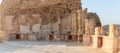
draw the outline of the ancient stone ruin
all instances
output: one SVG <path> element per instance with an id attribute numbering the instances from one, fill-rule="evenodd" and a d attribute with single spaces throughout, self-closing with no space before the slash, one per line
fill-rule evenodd
<path id="1" fill-rule="evenodd" d="M 48 39 L 52 39 L 52 37 L 56 37 L 53 39 L 61 40 L 65 39 L 66 36 L 67 38 L 67 40 L 81 41 L 82 41 L 80 37 L 83 37 L 83 35 L 88 33 L 93 34 L 94 34 L 94 28 L 100 26 L 101 26 L 101 22 L 100 22 L 99 18 L 96 13 L 89 13 L 87 12 L 87 8 L 83 9 L 82 6 L 81 0 L 3 0 L 3 1 L 0 6 L 1 7 L 0 14 L 0 24 L 1 22 L 0 29 L 1 31 L 5 31 L 6 32 L 7 40 L 25 39 L 30 40 L 28 39 L 33 40 Z M 35 29 L 39 30 L 35 32 L 33 29 L 33 28 L 37 28 Z M 27 30 L 25 32 L 25 28 L 26 26 Z M 23 27 L 24 25 L 24 29 L 20 29 Z M 89 29 L 90 31 L 86 30 Z M 37 25 L 36 26 L 36 27 L 33 26 Z M 50 35 L 52 36 L 49 36 Z"/>
<path id="2" fill-rule="evenodd" d="M 87 8 L 83 9 L 82 6 L 81 0 L 3 0 L 0 6 L 0 42 L 2 42 L 12 40 L 20 40 L 37 41 L 43 40 L 46 41 L 54 41 L 52 40 L 61 41 L 68 41 L 81 42 L 85 45 L 90 45 L 96 48 L 108 49 L 109 53 L 118 53 L 120 46 L 119 48 L 119 43 L 120 37 L 119 39 L 120 32 L 120 28 L 118 28 L 113 24 L 112 23 L 109 27 L 109 33 L 101 24 L 101 22 L 98 15 L 97 14 L 92 12 L 88 12 L 88 10 Z"/>

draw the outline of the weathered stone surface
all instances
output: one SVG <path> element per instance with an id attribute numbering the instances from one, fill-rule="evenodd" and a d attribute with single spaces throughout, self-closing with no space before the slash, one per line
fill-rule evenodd
<path id="1" fill-rule="evenodd" d="M 101 33 L 100 28 L 98 28 L 95 30 L 96 27 L 100 27 L 101 25 L 100 19 L 99 18 L 97 14 L 95 13 L 87 13 L 87 17 L 84 19 L 85 23 L 85 30 L 84 34 L 85 32 L 84 40 L 84 44 L 89 45 L 91 44 L 91 35 L 95 35 L 94 34 L 98 36 L 100 36 L 100 31 Z M 98 38 L 94 37 L 92 38 L 95 40 Z M 96 31 L 96 32 L 95 33 L 95 31 Z M 96 47 L 96 44 L 95 45 Z"/>
<path id="2" fill-rule="evenodd" d="M 81 6 L 80 0 L 73 0 L 75 1 L 71 0 L 21 0 L 15 1 L 17 0 L 13 1 L 15 0 L 10 1 L 12 0 L 4 0 L 1 5 L 3 10 L 1 11 L 3 11 L 2 14 L 9 15 L 7 14 L 12 15 L 10 14 L 15 15 L 27 14 L 27 17 L 32 17 L 29 15 L 34 14 L 40 14 L 41 15 L 40 18 L 43 18 L 43 21 L 47 21 L 42 24 L 46 24 L 50 22 L 55 22 L 57 19 L 58 14 L 60 17 L 66 17 L 68 13 L 70 13 L 75 10 L 82 9 Z M 16 3 L 13 3 L 14 2 Z"/>
<path id="3" fill-rule="evenodd" d="M 73 0 L 75 1 L 71 0 L 16 0 L 18 1 L 14 0 L 3 0 L 3 1 L 0 7 L 1 7 L 1 15 L 5 15 L 2 17 L 10 15 L 14 16 L 13 21 L 13 25 L 14 25 L 18 28 L 20 28 L 16 26 L 23 25 L 30 25 L 31 28 L 33 24 L 38 24 L 41 18 L 42 25 L 46 25 L 50 23 L 56 23 L 57 21 L 58 16 L 62 17 L 60 18 L 65 18 L 69 16 L 69 14 L 73 12 L 74 11 L 81 9 L 82 9 L 81 5 L 80 0 Z M 4 19 L 3 17 L 2 19 Z"/>
<path id="4" fill-rule="evenodd" d="M 88 13 L 87 16 L 86 20 L 87 18 L 88 20 L 90 33 L 92 35 L 94 35 L 95 30 L 93 30 L 97 27 L 100 27 L 101 26 L 101 22 L 97 14 L 95 13 Z"/>
<path id="5" fill-rule="evenodd" d="M 3 0 L 2 4 L 0 6 L 1 7 L 1 10 L 0 11 L 1 13 L 0 14 L 1 15 L 1 19 L 3 23 L 2 24 L 1 27 L 2 29 L 1 30 L 9 31 L 9 32 L 13 32 L 13 33 L 19 33 L 20 31 L 19 29 L 20 29 L 20 26 L 23 25 L 23 26 L 26 26 L 29 29 L 29 32 L 28 33 L 30 32 L 30 33 L 33 33 L 32 29 L 33 25 L 35 25 L 35 24 L 39 24 L 39 37 L 36 38 L 41 38 L 41 37 L 45 37 L 46 33 L 48 35 L 49 33 L 54 32 L 55 34 L 67 34 L 68 32 L 70 32 L 70 34 L 72 34 L 72 35 L 78 35 L 79 36 L 79 35 L 83 35 L 85 33 L 85 19 L 88 19 L 88 25 L 90 29 L 90 32 L 89 33 L 90 33 L 90 36 L 91 34 L 94 34 L 94 28 L 101 25 L 99 18 L 95 13 L 87 13 L 87 8 L 86 9 L 82 10 L 82 6 L 81 6 L 82 4 L 81 4 L 81 0 L 18 0 L 16 1 L 16 0 Z M 6 17 L 9 17 L 9 22 L 8 21 L 6 21 L 7 18 Z M 12 18 L 9 17 L 9 16 L 12 16 Z M 49 26 L 49 27 L 45 27 L 45 26 Z M 59 24 L 60 21 L 62 22 Z M 59 27 L 57 27 L 57 24 Z M 10 28 L 10 26 L 13 28 Z M 41 35 L 44 35 L 44 36 L 41 36 Z M 9 25 L 7 25 L 8 23 Z M 6 26 L 5 28 L 4 26 Z M 60 19 L 57 19 L 60 18 Z M 14 2 L 16 2 L 14 3 Z M 10 22 L 10 24 L 9 23 Z M 91 24 L 93 24 L 91 25 Z M 5 21 L 4 21 L 5 20 Z M 7 26 L 6 25 L 7 25 Z M 79 39 L 79 38 L 78 39 Z"/>
<path id="6" fill-rule="evenodd" d="M 109 27 L 109 36 L 111 37 L 115 37 L 116 35 L 116 25 L 114 24 L 110 24 Z"/>

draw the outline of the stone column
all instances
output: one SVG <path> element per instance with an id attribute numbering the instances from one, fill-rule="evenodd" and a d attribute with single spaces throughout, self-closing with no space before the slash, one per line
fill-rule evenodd
<path id="1" fill-rule="evenodd" d="M 102 27 L 96 27 L 95 30 L 95 36 L 93 36 L 93 46 L 94 48 L 98 48 L 101 47 L 101 46 L 102 42 L 101 44 L 102 40 L 100 39 L 102 39 L 100 34 L 101 28 Z"/>
<path id="2" fill-rule="evenodd" d="M 61 17 L 56 18 L 58 19 L 57 26 L 57 40 L 61 40 Z"/>
<path id="3" fill-rule="evenodd" d="M 58 17 L 57 28 L 57 34 L 60 34 L 61 32 L 61 19 L 62 18 Z"/>
<path id="4" fill-rule="evenodd" d="M 40 40 L 42 35 L 42 19 L 40 19 L 39 24 L 39 35 L 37 39 Z"/>
<path id="5" fill-rule="evenodd" d="M 101 32 L 101 28 L 100 27 L 96 27 L 95 30 L 95 36 L 100 36 L 101 33 L 99 32 Z"/>
<path id="6" fill-rule="evenodd" d="M 71 23 L 71 33 L 73 36 L 74 32 L 74 19 L 73 14 L 75 13 L 71 13 L 71 19 L 72 17 L 71 21 L 72 25 Z"/>
<path id="7" fill-rule="evenodd" d="M 90 45 L 91 35 L 90 37 L 90 32 L 89 23 L 89 19 L 86 19 L 85 22 L 85 30 L 84 43 L 86 45 Z"/>
<path id="8" fill-rule="evenodd" d="M 85 31 L 85 20 L 87 17 L 87 9 L 86 7 L 83 11 L 82 23 L 83 34 Z"/>
<path id="9" fill-rule="evenodd" d="M 78 34 L 81 35 L 82 35 L 82 33 L 83 31 L 82 32 L 83 28 L 82 25 L 83 27 L 83 16 L 82 18 L 83 15 L 81 10 L 76 11 L 78 12 Z"/>
<path id="10" fill-rule="evenodd" d="M 109 37 L 115 37 L 116 35 L 116 28 L 115 24 L 110 24 L 109 27 Z"/>
<path id="11" fill-rule="evenodd" d="M 71 15 L 71 19 L 72 17 L 71 22 L 71 35 L 75 35 L 75 12 L 72 12 Z M 67 31 L 67 36 L 66 37 L 68 41 L 68 38 L 70 34 L 69 35 Z"/>
<path id="12" fill-rule="evenodd" d="M 74 12 L 72 16 L 73 20 L 73 35 L 77 35 L 78 27 L 77 25 L 79 24 L 77 24 L 78 22 L 77 16 L 78 16 L 76 12 Z"/>
<path id="13" fill-rule="evenodd" d="M 80 38 L 83 38 L 79 36 L 82 35 L 83 35 L 83 15 L 82 10 L 78 10 L 77 13 L 77 22 L 78 20 L 77 24 L 78 30 L 77 29 L 78 40 L 78 44 L 80 42 Z"/>
<path id="14" fill-rule="evenodd" d="M 74 38 L 76 34 L 78 36 L 78 13 L 79 13 L 79 11 L 74 11 L 74 12 L 72 12 L 72 31 L 71 32 L 72 33 L 72 36 L 74 40 Z M 80 15 L 79 15 L 80 16 Z M 80 18 L 80 17 L 79 17 Z M 78 38 L 79 39 L 79 38 Z"/>
<path id="15" fill-rule="evenodd" d="M 85 31 L 85 20 L 87 16 L 87 9 L 86 7 L 83 11 L 81 10 L 76 11 L 78 12 L 78 33 L 77 31 L 78 37 L 78 41 L 81 40 L 83 41 L 83 35 Z M 79 38 L 79 36 L 80 36 L 80 37 Z"/>
<path id="16" fill-rule="evenodd" d="M 110 24 L 109 27 L 109 36 L 111 39 L 112 40 L 111 43 L 108 44 L 111 44 L 111 48 L 109 49 L 113 49 L 111 51 L 111 53 L 118 53 L 119 43 L 119 39 L 116 34 L 116 25 L 114 24 Z"/>

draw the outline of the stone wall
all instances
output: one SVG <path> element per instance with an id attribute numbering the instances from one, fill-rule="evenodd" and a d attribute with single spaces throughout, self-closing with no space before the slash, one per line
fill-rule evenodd
<path id="1" fill-rule="evenodd" d="M 5 18 L 3 17 L 10 16 L 14 16 L 12 23 L 17 23 L 13 25 L 16 25 L 16 28 L 19 28 L 18 25 L 20 26 L 21 25 L 28 25 L 32 26 L 34 24 L 38 24 L 40 20 L 41 18 L 42 20 L 42 25 L 46 25 L 50 23 L 56 23 L 57 21 L 57 17 L 59 16 L 63 18 L 66 18 L 70 16 L 68 15 L 72 13 L 72 11 L 80 10 L 79 9 L 81 10 L 82 9 L 81 5 L 81 1 L 79 0 L 73 0 L 75 1 L 71 0 L 16 0 L 18 1 L 14 0 L 3 0 L 2 4 L 0 5 L 1 9 L 1 15 L 3 20 L 5 20 Z M 38 17 L 34 17 L 34 14 L 40 15 Z M 4 26 L 3 24 L 2 26 Z M 14 2 L 16 3 L 13 3 Z M 28 18 L 25 18 L 26 17 Z M 27 20 L 29 21 L 26 21 Z"/>
<path id="2" fill-rule="evenodd" d="M 120 48 L 118 47 L 120 46 L 119 43 L 119 37 L 117 33 L 116 32 L 118 31 L 116 25 L 114 24 L 110 24 L 109 27 L 109 31 L 110 29 L 109 34 L 107 37 L 106 34 L 107 31 L 102 28 L 104 27 L 97 27 L 95 30 L 95 35 L 90 36 L 93 38 L 91 40 L 93 41 L 91 42 L 93 47 L 96 48 L 101 48 L 107 52 L 110 53 L 118 53 Z M 120 34 L 119 33 L 119 35 L 120 35 Z"/>

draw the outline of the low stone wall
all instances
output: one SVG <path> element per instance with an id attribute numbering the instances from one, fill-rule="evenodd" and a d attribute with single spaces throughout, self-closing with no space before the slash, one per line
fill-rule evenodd
<path id="1" fill-rule="evenodd" d="M 109 27 L 109 35 L 107 36 L 105 36 L 106 34 L 105 30 L 103 30 L 103 27 L 99 27 L 95 28 L 95 35 L 91 35 L 92 39 L 92 46 L 95 48 L 101 48 L 107 52 L 110 53 L 118 53 L 119 52 L 120 53 L 119 51 L 120 49 L 120 44 L 119 46 L 120 42 L 120 38 L 118 33 L 117 35 L 118 30 L 117 32 L 117 27 L 113 24 L 112 23 Z"/>
<path id="2" fill-rule="evenodd" d="M 102 37 L 99 37 L 94 35 L 92 36 L 92 40 L 93 42 L 92 42 L 92 46 L 93 48 L 101 48 L 107 52 L 109 53 L 117 53 L 120 48 L 120 46 L 119 43 L 120 43 L 120 38 L 117 37 L 102 36 Z M 101 39 L 100 39 L 101 38 Z M 118 41 L 119 41 L 119 42 Z M 119 47 L 118 47 L 119 46 Z"/>
<path id="3" fill-rule="evenodd" d="M 119 42 L 118 44 L 118 39 L 119 38 L 115 37 L 103 36 L 103 44 L 102 49 L 103 49 L 110 53 L 117 53 L 118 47 L 117 49 Z"/>

